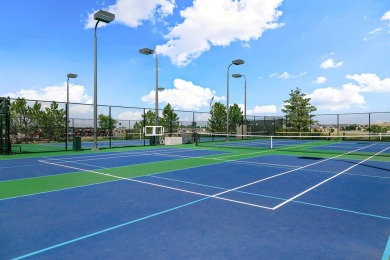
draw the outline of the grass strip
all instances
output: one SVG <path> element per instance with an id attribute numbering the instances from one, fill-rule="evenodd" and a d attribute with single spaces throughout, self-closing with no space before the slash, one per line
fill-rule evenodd
<path id="1" fill-rule="evenodd" d="M 78 187 L 82 186 L 110 181 L 115 180 L 115 178 L 96 174 L 87 172 L 76 172 L 78 173 L 63 174 L 47 176 L 36 178 L 25 179 L 0 182 L 0 199 L 4 199 L 46 192 L 70 188 Z"/>
<path id="2" fill-rule="evenodd" d="M 299 151 L 299 153 L 295 152 L 274 150 L 263 150 L 257 151 L 253 150 L 233 149 L 224 148 L 220 149 L 212 149 L 227 152 L 223 154 L 217 154 L 201 157 L 197 157 L 147 163 L 104 169 L 93 170 L 99 172 L 109 174 L 120 177 L 131 178 L 159 173 L 198 167 L 209 165 L 222 163 L 228 161 L 240 160 L 255 157 L 273 154 L 280 155 L 317 157 L 326 158 L 334 156 L 334 154 L 315 153 Z M 117 180 L 117 178 L 89 172 L 79 172 L 47 176 L 17 180 L 13 180 L 0 182 L 0 199 L 4 199 L 53 191 L 101 183 Z M 364 156 L 349 155 L 345 155 L 341 158 L 349 159 L 362 160 Z M 384 161 L 389 162 L 388 158 L 375 157 L 379 161 Z"/>
<path id="3" fill-rule="evenodd" d="M 4 199 L 53 191 L 107 182 L 117 180 L 117 178 L 89 172 L 79 172 L 53 175 L 36 178 L 29 178 L 25 179 L 0 182 L 0 199 Z M 93 170 L 98 172 L 105 173 L 120 177 L 131 178 L 152 174 L 197 167 L 213 164 L 221 163 L 227 161 L 242 159 L 259 156 L 259 153 L 246 153 L 234 151 L 230 154 L 218 154 L 209 156 L 179 159 L 142 164 L 123 166 L 114 168 Z"/>

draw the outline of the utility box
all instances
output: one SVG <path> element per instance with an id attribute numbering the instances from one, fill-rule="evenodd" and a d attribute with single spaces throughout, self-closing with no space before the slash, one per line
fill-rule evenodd
<path id="1" fill-rule="evenodd" d="M 81 151 L 81 137 L 79 136 L 75 136 L 73 139 L 73 151 Z"/>

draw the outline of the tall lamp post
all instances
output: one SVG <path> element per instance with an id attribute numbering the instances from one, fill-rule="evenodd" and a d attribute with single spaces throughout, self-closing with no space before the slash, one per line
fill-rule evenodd
<path id="1" fill-rule="evenodd" d="M 226 140 L 229 141 L 229 70 L 232 65 L 241 65 L 245 63 L 244 60 L 238 59 L 237 60 L 233 60 L 229 66 L 228 65 L 227 74 L 227 114 L 226 127 L 226 131 L 227 135 Z"/>
<path id="2" fill-rule="evenodd" d="M 155 54 L 155 117 L 156 115 L 155 122 L 155 126 L 158 126 L 158 93 L 159 89 L 158 84 L 158 55 L 156 51 L 148 48 L 142 48 L 144 49 L 140 49 L 139 52 L 141 54 L 148 55 Z"/>
<path id="3" fill-rule="evenodd" d="M 233 74 L 232 76 L 233 78 L 237 78 L 244 77 L 244 120 L 246 120 L 246 106 L 247 108 L 246 103 L 246 79 L 245 75 L 239 74 Z"/>
<path id="4" fill-rule="evenodd" d="M 74 74 L 70 73 L 68 74 L 67 75 L 67 94 L 66 111 L 66 146 L 65 144 L 66 152 L 68 149 L 68 145 L 69 127 L 69 79 L 72 78 L 77 78 L 77 74 Z"/>
<path id="5" fill-rule="evenodd" d="M 94 34 L 94 141 L 93 145 L 92 150 L 98 150 L 97 135 L 97 36 L 96 31 L 97 33 L 97 27 L 100 21 L 105 23 L 109 23 L 115 19 L 115 15 L 111 13 L 101 10 L 100 10 L 94 14 L 94 19 L 97 21 L 95 25 Z"/>

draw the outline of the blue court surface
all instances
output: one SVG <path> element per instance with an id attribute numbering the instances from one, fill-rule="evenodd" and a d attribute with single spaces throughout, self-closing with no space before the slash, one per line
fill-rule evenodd
<path id="1" fill-rule="evenodd" d="M 204 259 L 389 259 L 390 249 L 390 161 L 368 157 L 357 160 L 339 156 L 325 158 L 292 156 L 250 151 L 237 154 L 208 149 L 190 148 L 160 148 L 114 152 L 86 153 L 24 159 L 0 160 L 0 187 L 33 183 L 50 178 L 81 178 L 87 175 L 108 178 L 103 181 L 77 186 L 37 192 L 18 196 L 4 196 L 0 201 L 0 259 Z"/>

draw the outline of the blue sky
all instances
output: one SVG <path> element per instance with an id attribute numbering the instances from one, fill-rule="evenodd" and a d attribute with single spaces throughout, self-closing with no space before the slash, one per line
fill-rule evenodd
<path id="1" fill-rule="evenodd" d="M 28 1 L 2 0 L 0 32 L 2 36 L 0 43 L 0 96 L 22 97 L 34 99 L 66 101 L 66 73 L 77 73 L 79 78 L 71 79 L 71 102 L 92 103 L 93 93 L 93 13 L 100 9 L 115 13 L 116 21 L 98 28 L 98 104 L 154 108 L 155 69 L 153 56 L 139 55 L 138 50 L 145 47 L 157 50 L 159 61 L 159 86 L 166 88 L 160 95 L 160 108 L 168 102 L 177 110 L 209 111 L 209 99 L 226 103 L 226 75 L 229 64 L 235 59 L 245 59 L 245 65 L 231 67 L 229 72 L 244 74 L 247 80 L 247 114 L 258 115 L 282 115 L 280 109 L 292 89 L 298 87 L 312 98 L 311 103 L 319 108 L 316 113 L 332 113 L 390 111 L 390 4 L 388 0 L 243 0 L 239 1 L 225 0 L 146 0 L 62 1 L 44 0 Z M 242 106 L 244 102 L 244 79 L 230 78 L 230 104 L 236 103 Z"/>

